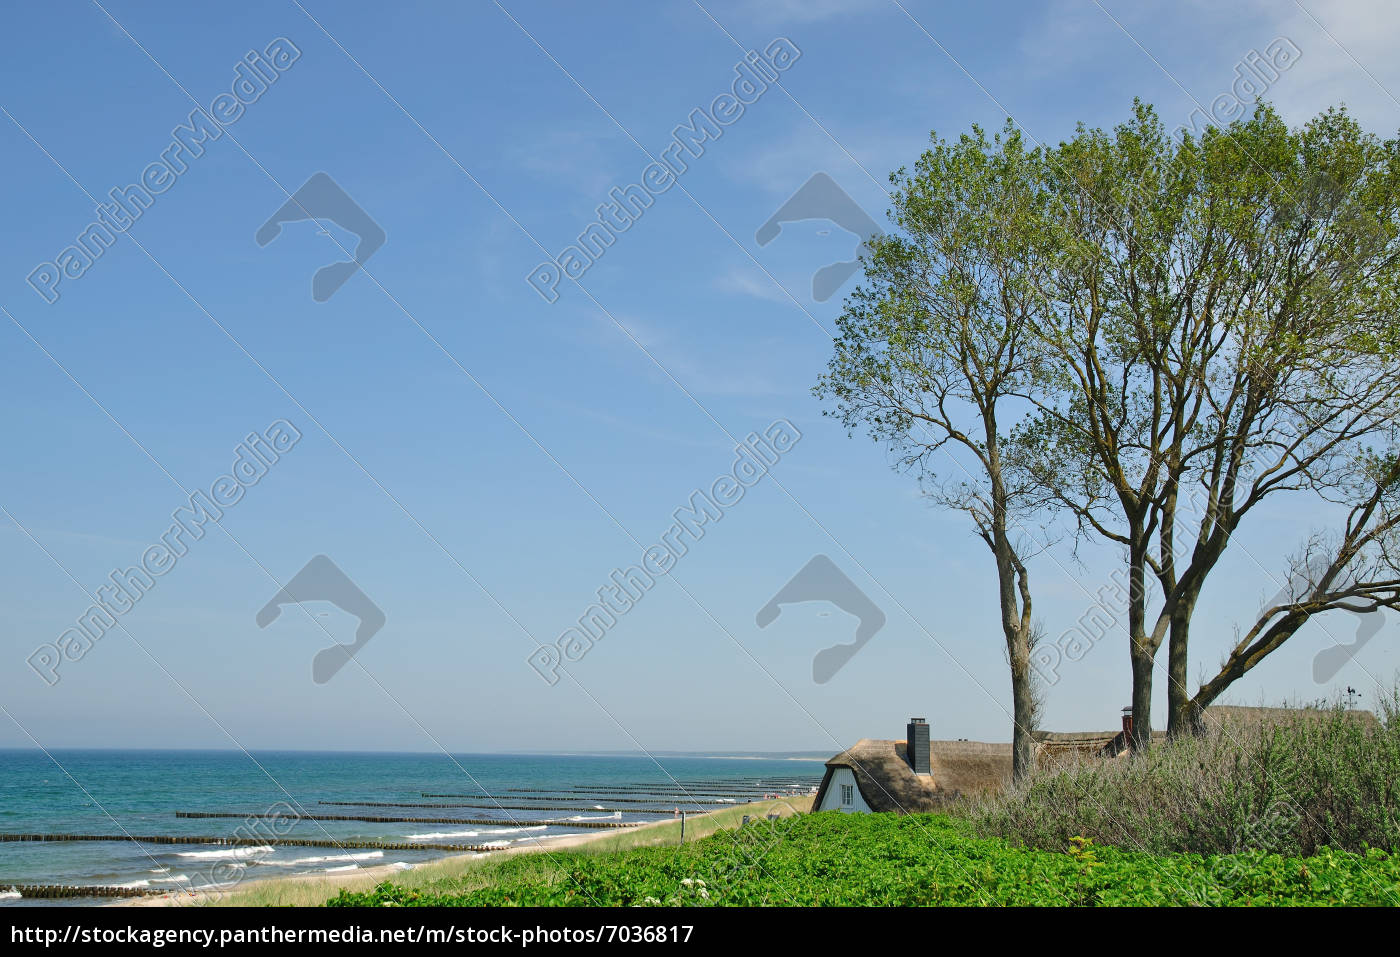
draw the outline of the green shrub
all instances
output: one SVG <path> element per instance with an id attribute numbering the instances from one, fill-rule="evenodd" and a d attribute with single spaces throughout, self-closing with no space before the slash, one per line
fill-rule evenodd
<path id="1" fill-rule="evenodd" d="M 1003 837 L 1032 848 L 1063 848 L 1075 836 L 1091 838 L 1095 843 L 1160 854 L 1182 852 L 1222 855 L 1252 850 L 1291 856 L 1318 854 L 1324 846 L 1361 853 L 1370 847 L 1400 849 L 1400 716 L 1394 699 L 1383 704 L 1380 722 L 1367 724 L 1341 708 L 1299 709 L 1280 723 L 1247 725 L 1229 722 L 1200 736 L 1158 743 L 1142 755 L 1083 760 L 1057 770 L 1037 772 L 1024 784 L 997 795 L 957 806 L 955 812 L 970 819 L 979 834 Z"/>

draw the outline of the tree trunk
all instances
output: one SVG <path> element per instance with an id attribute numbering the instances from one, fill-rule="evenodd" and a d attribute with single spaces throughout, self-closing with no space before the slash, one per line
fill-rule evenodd
<path id="1" fill-rule="evenodd" d="M 1187 685 L 1190 622 L 1195 603 L 1195 596 L 1184 596 L 1172 614 L 1168 651 L 1168 737 L 1173 738 L 1195 732 L 1194 723 L 1191 717 L 1191 704 Z"/>
<path id="2" fill-rule="evenodd" d="M 1014 726 L 1012 747 L 1013 765 L 1013 782 L 1021 782 L 1035 768 L 1035 742 L 1033 734 L 1036 718 L 1032 676 L 1029 661 L 1029 634 L 1022 633 L 1018 637 L 1019 648 L 1013 649 L 1010 656 L 1011 666 Z"/>
<path id="3" fill-rule="evenodd" d="M 1187 705 L 1187 717 L 1194 731 L 1202 730 L 1203 712 L 1236 681 L 1240 679 L 1297 632 L 1313 616 L 1310 612 L 1296 611 L 1279 619 L 1260 636 L 1246 646 L 1238 647 L 1231 653 L 1216 675 L 1202 685 Z"/>
<path id="4" fill-rule="evenodd" d="M 1129 644 L 1132 684 L 1131 698 L 1132 726 L 1130 745 L 1134 752 L 1141 752 L 1150 747 L 1153 668 L 1156 649 L 1146 632 L 1145 545 L 1139 522 L 1133 522 L 1130 534 L 1133 542 L 1129 549 Z"/>
<path id="5" fill-rule="evenodd" d="M 1229 673 L 1234 669 L 1227 669 L 1211 681 L 1202 686 L 1187 705 L 1187 724 L 1193 733 L 1201 733 L 1204 729 L 1204 712 L 1228 687 L 1237 678 Z"/>
<path id="6" fill-rule="evenodd" d="M 1130 646 L 1132 681 L 1132 732 L 1129 745 L 1136 754 L 1147 750 L 1151 744 L 1151 718 L 1153 671 L 1155 659 L 1154 651 L 1142 641 L 1133 641 Z"/>
<path id="7" fill-rule="evenodd" d="M 1012 681 L 1013 713 L 1013 782 L 1020 782 L 1032 770 L 1034 757 L 1033 731 L 1035 718 L 1033 679 L 1030 666 L 1031 620 L 1031 595 L 1027 571 L 1007 533 L 1006 497 L 998 460 L 993 456 L 989 469 L 993 488 L 992 522 L 987 540 L 992 549 L 997 567 L 1000 615 Z M 989 441 L 996 437 L 989 429 Z"/>

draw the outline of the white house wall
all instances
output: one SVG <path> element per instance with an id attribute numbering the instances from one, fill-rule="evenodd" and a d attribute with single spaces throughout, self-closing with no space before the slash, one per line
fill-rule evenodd
<path id="1" fill-rule="evenodd" d="M 848 813 L 862 812 L 867 813 L 871 812 L 862 795 L 853 772 L 847 768 L 835 768 L 821 806 L 817 810 L 838 810 Z M 843 785 L 852 787 L 853 803 L 845 806 L 841 801 Z"/>

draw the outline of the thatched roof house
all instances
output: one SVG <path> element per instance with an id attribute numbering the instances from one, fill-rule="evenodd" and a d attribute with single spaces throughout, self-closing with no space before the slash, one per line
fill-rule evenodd
<path id="1" fill-rule="evenodd" d="M 814 803 L 814 810 L 927 812 L 960 795 L 1000 788 L 1011 775 L 1011 745 L 962 741 L 930 741 L 927 724 L 921 719 L 911 719 L 905 740 L 864 739 L 827 761 L 825 774 Z"/>

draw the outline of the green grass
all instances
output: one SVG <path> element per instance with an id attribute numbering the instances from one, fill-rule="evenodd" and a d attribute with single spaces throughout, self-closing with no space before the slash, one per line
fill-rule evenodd
<path id="1" fill-rule="evenodd" d="M 1061 851 L 1026 849 L 1001 839 L 975 836 L 969 822 L 937 815 L 847 815 L 831 812 L 758 822 L 684 845 L 508 857 L 464 874 L 424 881 L 413 887 L 387 882 L 367 891 L 341 893 L 330 906 L 651 905 L 823 906 L 1014 905 L 1255 905 L 1400 904 L 1400 859 L 1383 851 L 1335 852 L 1325 849 L 1305 859 L 1254 852 L 1235 855 L 1153 855 L 1073 841 Z"/>

